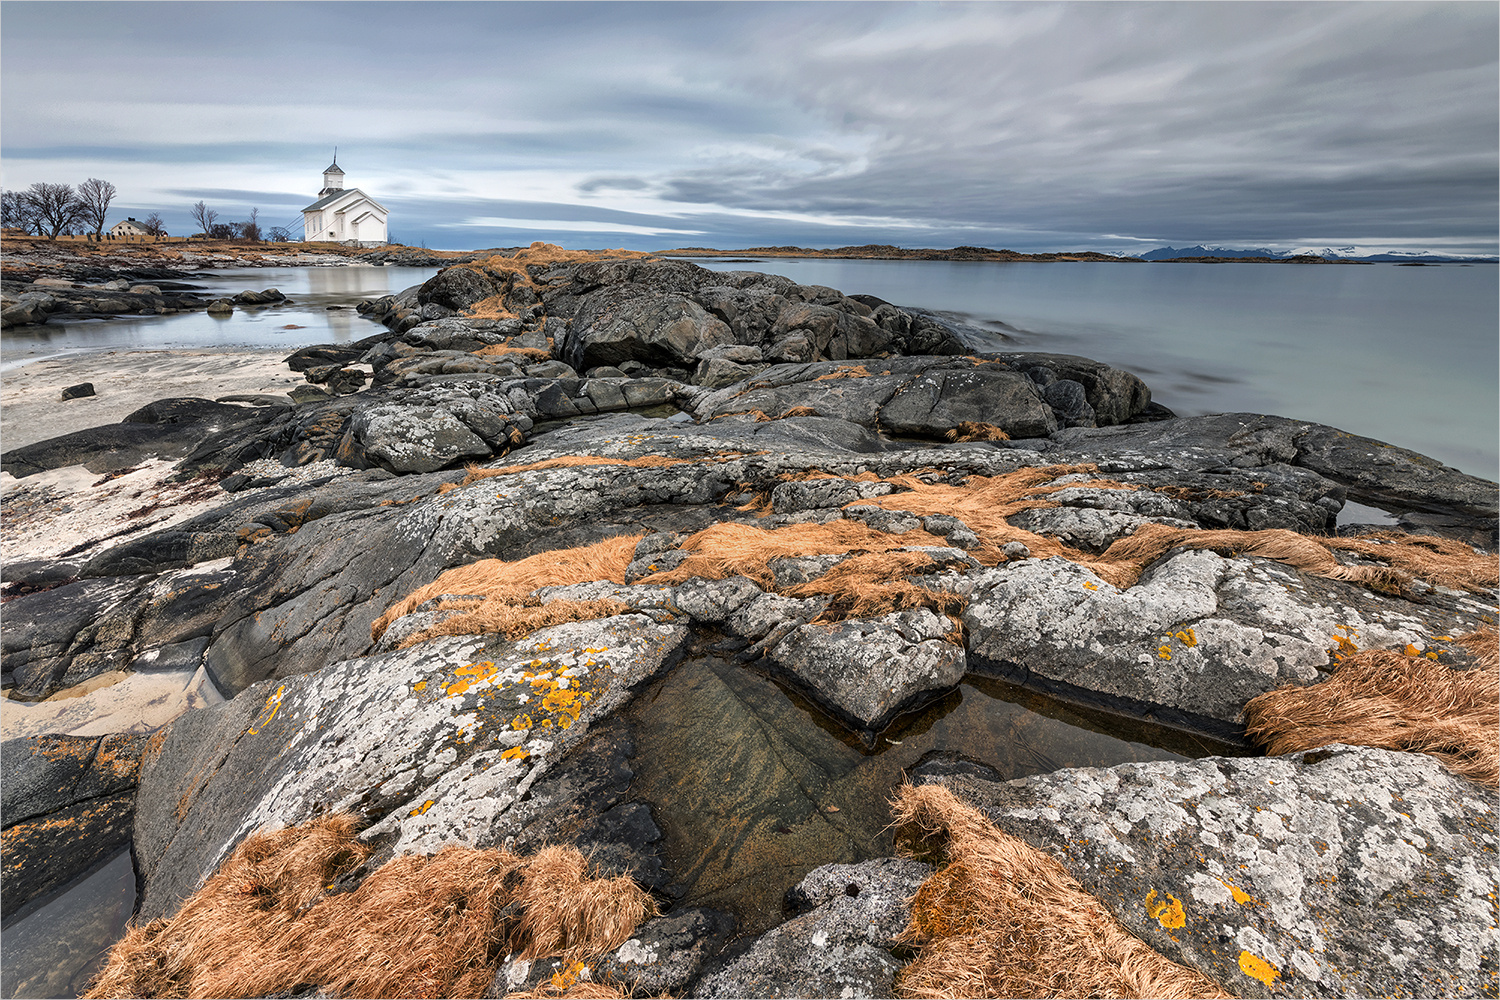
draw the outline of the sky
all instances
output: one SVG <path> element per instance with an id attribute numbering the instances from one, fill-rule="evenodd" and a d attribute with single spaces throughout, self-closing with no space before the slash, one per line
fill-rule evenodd
<path id="1" fill-rule="evenodd" d="M 0 186 L 104 178 L 120 190 L 110 221 L 160 212 L 174 235 L 190 233 L 189 206 L 202 199 L 224 219 L 241 220 L 258 207 L 262 225 L 299 226 L 335 150 L 346 181 L 386 206 L 393 241 L 451 249 L 516 246 L 543 240 L 577 248 L 949 246 L 1126 253 L 1197 244 L 1280 250 L 1329 247 L 1496 254 L 1500 6 L 1492 2 L 1048 3 L 71 3 L 0 2 Z"/>

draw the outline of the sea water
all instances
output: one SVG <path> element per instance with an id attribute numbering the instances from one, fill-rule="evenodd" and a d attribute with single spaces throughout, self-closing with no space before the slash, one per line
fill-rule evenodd
<path id="1" fill-rule="evenodd" d="M 854 294 L 872 294 L 895 304 L 951 313 L 986 331 L 985 349 L 1079 354 L 1131 371 L 1146 382 L 1156 399 L 1182 416 L 1216 412 L 1259 412 L 1321 423 L 1423 453 L 1476 476 L 1500 479 L 1500 377 L 1500 313 L 1495 265 L 1299 264 L 1168 264 L 908 261 L 801 258 L 695 259 L 708 269 L 764 271 Z"/>
<path id="2" fill-rule="evenodd" d="M 1154 398 L 1181 415 L 1247 411 L 1318 422 L 1421 452 L 1476 476 L 1500 479 L 1500 377 L 1500 312 L 1495 265 L 1173 264 L 900 261 L 790 258 L 733 258 L 694 261 L 714 270 L 758 270 L 947 314 L 979 330 L 977 348 L 1078 354 L 1130 370 L 1149 384 Z M 354 266 L 223 270 L 191 278 L 213 296 L 278 287 L 294 304 L 240 309 L 225 319 L 199 313 L 77 322 L 57 321 L 4 334 L 4 366 L 48 355 L 98 349 L 269 348 L 295 350 L 313 343 L 348 343 L 384 329 L 348 308 L 361 299 L 400 291 L 437 273 L 433 268 Z"/>

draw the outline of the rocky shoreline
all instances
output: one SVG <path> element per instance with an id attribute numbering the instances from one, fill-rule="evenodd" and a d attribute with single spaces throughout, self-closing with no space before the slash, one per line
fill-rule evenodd
<path id="1" fill-rule="evenodd" d="M 155 676 L 189 709 L 155 732 L 114 712 L 108 733 L 73 714 L 60 731 L 3 744 L 6 919 L 131 841 L 140 892 L 138 922 L 156 934 L 250 834 L 350 813 L 363 860 L 328 891 L 351 892 L 383 864 L 453 846 L 528 854 L 563 843 L 652 893 L 659 911 L 600 954 L 490 950 L 489 995 L 603 981 L 636 996 L 898 996 L 913 951 L 936 946 L 907 926 L 957 860 L 928 832 L 903 842 L 916 861 L 883 856 L 871 840 L 844 861 L 813 847 L 899 791 L 892 783 L 852 803 L 806 775 L 788 784 L 774 821 L 737 828 L 789 755 L 770 716 L 733 738 L 720 783 L 737 797 L 724 821 L 753 878 L 787 894 L 780 915 L 741 913 L 698 880 L 679 804 L 666 800 L 655 726 L 682 677 L 764 677 L 860 753 L 900 754 L 918 715 L 971 678 L 998 678 L 1053 700 L 1203 738 L 1208 756 L 1161 754 L 1105 766 L 1008 770 L 996 751 L 937 749 L 902 764 L 914 786 L 941 786 L 1007 836 L 1055 859 L 1120 927 L 1213 988 L 1236 996 L 1495 995 L 1495 781 L 1419 741 L 1362 740 L 1357 726 L 1315 747 L 1266 758 L 1259 706 L 1284 687 L 1313 691 L 1379 654 L 1387 674 L 1439 669 L 1438 683 L 1495 674 L 1497 487 L 1406 450 L 1329 427 L 1254 413 L 1176 418 L 1134 374 L 1082 357 L 978 353 L 938 318 L 863 295 L 622 251 L 591 254 L 539 245 L 460 259 L 421 286 L 359 305 L 388 331 L 354 344 L 307 347 L 285 360 L 307 383 L 293 394 L 161 399 L 112 424 L 5 450 L 7 525 L 78 536 L 70 549 L 5 559 L 4 683 L 11 707 Z M 1349 500 L 1390 512 L 1394 528 L 1338 523 Z M 341 983 L 328 975 L 277 984 L 282 991 Z"/>

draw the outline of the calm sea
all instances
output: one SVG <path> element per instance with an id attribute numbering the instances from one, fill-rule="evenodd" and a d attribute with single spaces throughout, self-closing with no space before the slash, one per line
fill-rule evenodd
<path id="1" fill-rule="evenodd" d="M 1149 384 L 1155 399 L 1182 415 L 1244 411 L 1274 414 L 1323 423 L 1421 452 L 1474 475 L 1500 479 L 1500 324 L 1496 266 L 1031 263 L 904 261 L 765 258 L 694 261 L 717 270 L 760 270 L 910 306 L 952 313 L 985 330 L 995 349 L 1081 354 L 1129 370 Z"/>
<path id="2" fill-rule="evenodd" d="M 1322 423 L 1422 452 L 1477 476 L 1500 479 L 1500 315 L 1496 266 L 1017 263 L 848 260 L 773 258 L 696 260 L 714 270 L 752 269 L 949 314 L 978 329 L 989 349 L 1046 351 L 1087 356 L 1130 370 L 1148 382 L 1156 399 L 1183 415 L 1230 411 L 1264 412 Z M 235 313 L 224 320 L 200 314 L 48 325 L 33 335 L 5 334 L 4 365 L 81 349 L 287 347 L 360 339 L 383 329 L 342 306 L 421 283 L 434 269 L 348 267 L 253 269 L 216 272 L 197 281 L 215 295 L 278 286 L 296 304 Z"/>

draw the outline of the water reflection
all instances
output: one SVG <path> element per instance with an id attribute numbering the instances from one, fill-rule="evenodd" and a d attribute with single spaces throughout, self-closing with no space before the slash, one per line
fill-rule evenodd
<path id="1" fill-rule="evenodd" d="M 637 742 L 633 794 L 650 803 L 665 833 L 666 866 L 680 906 L 705 905 L 737 912 L 745 934 L 779 923 L 783 893 L 819 864 L 864 860 L 893 853 L 887 801 L 904 773 L 934 749 L 984 762 L 1009 779 L 1073 766 L 1105 766 L 1128 761 L 1184 759 L 1227 749 L 1146 724 L 1068 707 L 996 681 L 970 676 L 957 691 L 895 722 L 872 749 L 817 709 L 756 672 L 715 656 L 686 661 L 637 699 L 631 711 Z"/>
<path id="2" fill-rule="evenodd" d="M 128 848 L 98 870 L 45 904 L 4 927 L 0 961 L 0 995 L 12 998 L 78 997 L 101 966 L 109 948 L 123 935 L 135 903 L 135 879 Z"/>
<path id="3" fill-rule="evenodd" d="M 231 297 L 241 291 L 275 288 L 290 298 L 291 302 L 235 310 L 232 315 L 219 317 L 200 312 L 163 316 L 120 316 L 107 319 L 70 320 L 59 316 L 40 326 L 18 328 L 5 331 L 3 350 L 7 363 L 36 359 L 43 355 L 82 350 L 143 349 L 234 349 L 251 348 L 296 350 L 314 343 L 349 343 L 383 331 L 385 327 L 361 316 L 350 307 L 362 299 L 393 293 L 421 283 L 437 272 L 435 268 L 355 266 L 338 267 L 245 268 L 202 273 L 186 278 L 208 297 Z"/>

